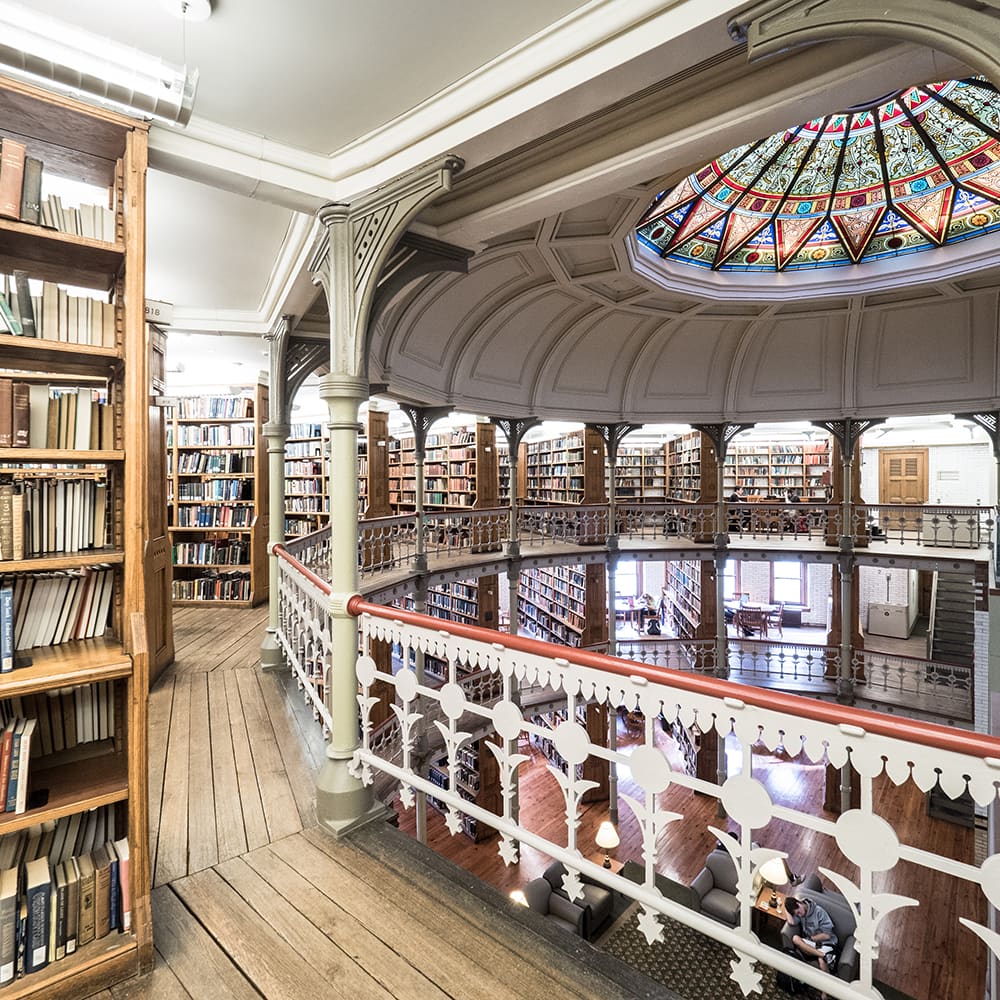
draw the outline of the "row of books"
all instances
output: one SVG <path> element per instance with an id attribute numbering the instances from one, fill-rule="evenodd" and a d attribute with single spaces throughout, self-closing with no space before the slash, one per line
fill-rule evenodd
<path id="1" fill-rule="evenodd" d="M 106 629 L 112 604 L 115 581 L 115 571 L 109 565 L 46 573 L 20 574 L 0 579 L 0 637 L 3 641 L 0 658 L 5 670 L 14 669 L 14 651 L 61 644 L 69 641 L 102 636 Z"/>
<path id="2" fill-rule="evenodd" d="M 115 685 L 111 680 L 85 685 L 79 685 L 41 693 L 13 697 L 0 702 L 0 727 L 5 727 L 18 718 L 29 718 L 37 720 L 36 739 L 32 747 L 32 753 L 43 757 L 75 748 L 79 746 L 109 739 L 115 735 Z"/>
<path id="3" fill-rule="evenodd" d="M 177 543 L 172 546 L 173 565 L 189 564 L 212 565 L 245 565 L 249 563 L 250 549 L 249 543 L 245 541 L 230 540 L 217 542 L 189 542 Z"/>
<path id="4" fill-rule="evenodd" d="M 250 580 L 248 574 L 232 571 L 219 573 L 208 573 L 195 579 L 185 580 L 173 580 L 172 585 L 172 600 L 225 601 L 248 601 L 250 597 Z"/>
<path id="5" fill-rule="evenodd" d="M 15 335 L 90 346 L 114 348 L 116 340 L 115 309 L 113 303 L 95 296 L 73 294 L 67 289 L 52 282 L 29 279 L 25 271 L 14 271 L 13 275 L 0 275 L 0 331 Z"/>
<path id="6" fill-rule="evenodd" d="M 127 837 L 101 844 L 89 852 L 56 863 L 44 855 L 0 873 L 0 985 L 6 984 L 23 975 L 29 975 L 76 952 L 77 948 L 115 932 L 128 933 L 131 929 L 130 854 Z"/>
<path id="7" fill-rule="evenodd" d="M 198 396 L 196 397 L 182 397 L 177 400 L 177 416 L 183 419 L 200 418 L 231 419 L 249 419 L 253 417 L 253 399 L 246 396 Z"/>
<path id="8" fill-rule="evenodd" d="M 253 521 L 254 515 L 252 507 L 246 507 L 222 505 L 223 506 L 188 506 L 176 508 L 176 527 L 249 527 Z"/>
<path id="9" fill-rule="evenodd" d="M 60 197 L 52 194 L 42 198 L 44 165 L 41 159 L 28 155 L 25 144 L 11 137 L 4 137 L 0 149 L 0 216 L 31 224 L 38 224 L 58 230 L 108 242 L 115 242 L 115 213 L 104 205 L 82 205 L 77 208 L 63 205 Z"/>
<path id="10" fill-rule="evenodd" d="M 182 425 L 177 428 L 176 439 L 172 429 L 168 427 L 167 444 L 170 448 L 175 444 L 180 447 L 239 447 L 252 448 L 254 444 L 254 428 L 252 424 L 235 424 L 231 425 Z"/>
<path id="11" fill-rule="evenodd" d="M 209 500 L 232 501 L 244 500 L 248 501 L 253 499 L 253 481 L 249 479 L 212 479 L 204 481 L 184 482 L 178 484 L 178 500 Z"/>
<path id="12" fill-rule="evenodd" d="M 57 553 L 72 553 L 104 548 L 107 543 L 108 486 L 106 481 L 94 478 L 32 476 L 12 482 L 0 483 L 0 560 L 15 560 L 45 556 Z"/>
<path id="13" fill-rule="evenodd" d="M 0 447 L 48 448 L 85 450 L 114 448 L 113 411 L 106 387 L 52 385 L 42 382 L 26 382 L 0 377 Z"/>
<path id="14" fill-rule="evenodd" d="M 253 454 L 231 453 L 186 452 L 179 455 L 177 465 L 178 474 L 206 474 L 237 473 L 252 474 L 254 470 L 254 458 Z M 168 454 L 168 466 L 172 457 Z"/>
<path id="15" fill-rule="evenodd" d="M 99 845 L 118 838 L 118 819 L 115 805 L 106 805 L 33 825 L 0 837 L 0 871 L 21 866 L 40 857 L 49 857 L 54 864 L 92 851 Z"/>

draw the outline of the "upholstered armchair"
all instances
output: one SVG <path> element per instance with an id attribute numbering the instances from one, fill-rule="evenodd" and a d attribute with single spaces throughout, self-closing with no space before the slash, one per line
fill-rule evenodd
<path id="1" fill-rule="evenodd" d="M 542 876 L 527 883 L 523 890 L 529 909 L 547 918 L 567 930 L 582 937 L 585 933 L 586 907 L 571 902 L 566 898 L 554 892 L 550 883 Z"/>
<path id="2" fill-rule="evenodd" d="M 610 890 L 591 881 L 585 876 L 581 876 L 582 886 L 582 894 L 575 899 L 575 904 L 584 908 L 585 912 L 582 932 L 582 936 L 588 939 L 612 916 L 612 894 Z M 547 880 L 554 893 L 568 900 L 568 895 L 563 888 L 563 878 L 566 873 L 566 867 L 560 862 L 554 862 L 543 872 L 543 878 Z"/>
<path id="3" fill-rule="evenodd" d="M 698 904 L 694 907 L 721 922 L 730 926 L 738 925 L 740 917 L 740 903 L 737 890 L 737 870 L 731 855 L 724 848 L 715 848 L 706 859 L 705 866 L 695 878 L 691 885 L 693 899 Z"/>

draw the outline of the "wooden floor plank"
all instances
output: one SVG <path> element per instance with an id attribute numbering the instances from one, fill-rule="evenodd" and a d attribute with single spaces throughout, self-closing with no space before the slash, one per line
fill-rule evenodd
<path id="1" fill-rule="evenodd" d="M 257 676 L 263 697 L 263 701 L 275 735 L 277 747 L 297 805 L 302 826 L 310 826 L 316 823 L 315 802 L 315 776 L 307 761 L 301 736 L 292 718 L 292 711 L 287 703 L 282 685 L 272 673 L 257 672 Z"/>
<path id="2" fill-rule="evenodd" d="M 148 808 L 149 822 L 149 855 L 151 866 L 155 863 L 159 831 L 171 714 L 172 713 L 175 679 L 173 671 L 168 671 L 157 683 L 150 693 L 148 709 L 149 728 L 148 743 L 149 804 Z"/>
<path id="3" fill-rule="evenodd" d="M 156 862 L 153 879 L 153 885 L 161 885 L 187 874 L 188 854 L 188 805 L 189 783 L 188 766 L 190 731 L 190 676 L 182 675 L 176 678 L 166 761 L 159 827 Z"/>
<path id="4" fill-rule="evenodd" d="M 393 996 L 364 968 L 356 963 L 354 943 L 350 941 L 346 952 L 319 929 L 313 921 L 242 859 L 234 859 L 218 865 L 215 870 L 295 952 L 325 980 L 335 985 L 339 994 L 353 1000 L 393 1000 Z"/>
<path id="5" fill-rule="evenodd" d="M 208 707 L 210 720 L 212 772 L 214 788 L 215 826 L 219 860 L 227 860 L 245 853 L 247 845 L 233 745 L 224 673 L 212 670 L 208 675 Z"/>
<path id="6" fill-rule="evenodd" d="M 162 955 L 157 953 L 155 966 L 152 972 L 112 987 L 108 995 L 111 1000 L 191 1000 L 191 995 L 181 984 Z"/>
<path id="7" fill-rule="evenodd" d="M 263 994 L 253 987 L 200 923 L 185 907 L 171 888 L 161 887 L 153 890 L 152 903 L 157 951 L 176 978 L 193 1000 L 258 1000 Z"/>
<path id="8" fill-rule="evenodd" d="M 327 982 L 290 947 L 213 868 L 177 881 L 172 887 L 238 967 L 268 1000 L 343 1000 L 343 994 L 332 984 Z"/>
<path id="9" fill-rule="evenodd" d="M 296 804 L 264 703 L 256 671 L 237 671 L 241 700 L 253 757 L 254 765 L 270 841 L 278 840 L 297 832 L 302 826 Z"/>
<path id="10" fill-rule="evenodd" d="M 207 673 L 191 675 L 189 759 L 188 764 L 188 872 L 200 871 L 217 863 L 219 859 L 216 826 L 210 715 L 208 697 Z"/>
<path id="11" fill-rule="evenodd" d="M 327 843 L 329 837 L 315 828 L 271 846 L 272 850 L 382 939 L 419 968 L 434 969 L 435 980 L 445 992 L 467 1000 L 576 1000 L 578 993 L 538 975 L 540 971 L 512 951 L 474 931 L 465 920 L 423 896 L 419 907 L 409 907 L 405 891 L 396 893 L 396 886 L 376 889 L 350 871 L 350 864 L 362 853 L 341 843 Z"/>
<path id="12" fill-rule="evenodd" d="M 269 842 L 269 838 L 246 725 L 236 671 L 227 671 L 224 676 L 232 744 L 240 796 L 240 803 L 248 849 L 264 846 Z"/>
<path id="13" fill-rule="evenodd" d="M 401 998 L 418 997 L 422 1000 L 447 1000 L 447 996 L 429 979 L 426 971 L 416 968 L 338 905 L 276 854 L 270 846 L 250 853 L 244 859 L 249 866 L 309 918 L 326 937 L 354 956 L 355 960 L 385 987 L 391 996 Z"/>

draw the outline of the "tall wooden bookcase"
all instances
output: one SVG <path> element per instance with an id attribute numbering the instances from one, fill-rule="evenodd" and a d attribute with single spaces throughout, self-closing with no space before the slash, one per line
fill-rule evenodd
<path id="1" fill-rule="evenodd" d="M 268 523 L 268 471 L 266 447 L 261 430 L 268 417 L 268 390 L 260 383 L 248 395 L 181 397 L 175 400 L 169 439 L 169 481 L 170 531 L 173 559 L 173 596 L 175 605 L 207 603 L 235 606 L 256 605 L 267 599 L 269 583 L 267 561 Z"/>
<path id="2" fill-rule="evenodd" d="M 478 421 L 473 427 L 428 435 L 426 441 L 424 472 L 424 506 L 427 512 L 496 507 L 499 502 L 499 469 L 494 426 L 487 422 Z M 416 496 L 415 440 L 412 436 L 392 440 L 388 455 L 388 505 L 395 514 L 415 510 Z M 376 465 L 370 456 L 371 476 Z M 369 492 L 376 487 L 370 476 Z"/>
<path id="3" fill-rule="evenodd" d="M 99 448 L 49 448 L 45 440 L 29 440 L 28 447 L 0 449 L 0 479 L 22 490 L 26 474 L 76 479 L 103 475 L 106 481 L 105 547 L 59 551 L 33 554 L 34 537 L 20 558 L 0 561 L 0 576 L 15 587 L 30 612 L 39 574 L 79 574 L 96 567 L 110 567 L 113 589 L 107 630 L 97 638 L 32 648 L 32 664 L 0 675 L 0 699 L 45 694 L 55 696 L 108 681 L 112 685 L 116 739 L 86 746 L 47 769 L 45 755 L 32 760 L 31 785 L 37 804 L 25 812 L 0 814 L 0 837 L 46 821 L 60 821 L 97 807 L 111 806 L 120 829 L 126 829 L 130 847 L 131 932 L 98 939 L 44 968 L 0 988 L 0 998 L 55 998 L 88 996 L 152 966 L 148 824 L 147 711 L 149 660 L 146 613 L 163 614 L 160 605 L 147 606 L 149 495 L 148 413 L 150 366 L 144 314 L 146 126 L 115 113 L 86 106 L 14 81 L 0 79 L 0 137 L 25 143 L 27 155 L 42 160 L 43 172 L 86 182 L 101 190 L 100 199 L 115 211 L 114 241 L 72 235 L 0 217 L 0 271 L 24 270 L 28 278 L 85 288 L 111 298 L 114 318 L 114 346 L 94 346 L 67 342 L 62 324 L 43 328 L 43 339 L 0 333 L 0 362 L 7 371 L 27 373 L 39 384 L 89 385 L 88 377 L 105 383 L 112 418 Z"/>
<path id="4" fill-rule="evenodd" d="M 802 499 L 825 502 L 831 478 L 831 448 L 830 439 L 822 441 L 791 441 L 756 443 L 733 443 L 728 450 L 724 468 L 724 490 L 727 496 L 739 487 L 748 496 L 785 496 L 790 489 L 796 491 Z"/>

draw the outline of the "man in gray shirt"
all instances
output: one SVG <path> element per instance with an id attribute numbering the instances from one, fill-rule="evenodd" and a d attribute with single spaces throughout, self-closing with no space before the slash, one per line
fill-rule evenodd
<path id="1" fill-rule="evenodd" d="M 793 936 L 792 941 L 797 950 L 806 957 L 818 959 L 819 968 L 825 972 L 829 972 L 837 944 L 837 938 L 832 920 L 825 909 L 808 898 L 800 900 L 790 896 L 785 902 L 786 922 L 799 930 Z"/>

